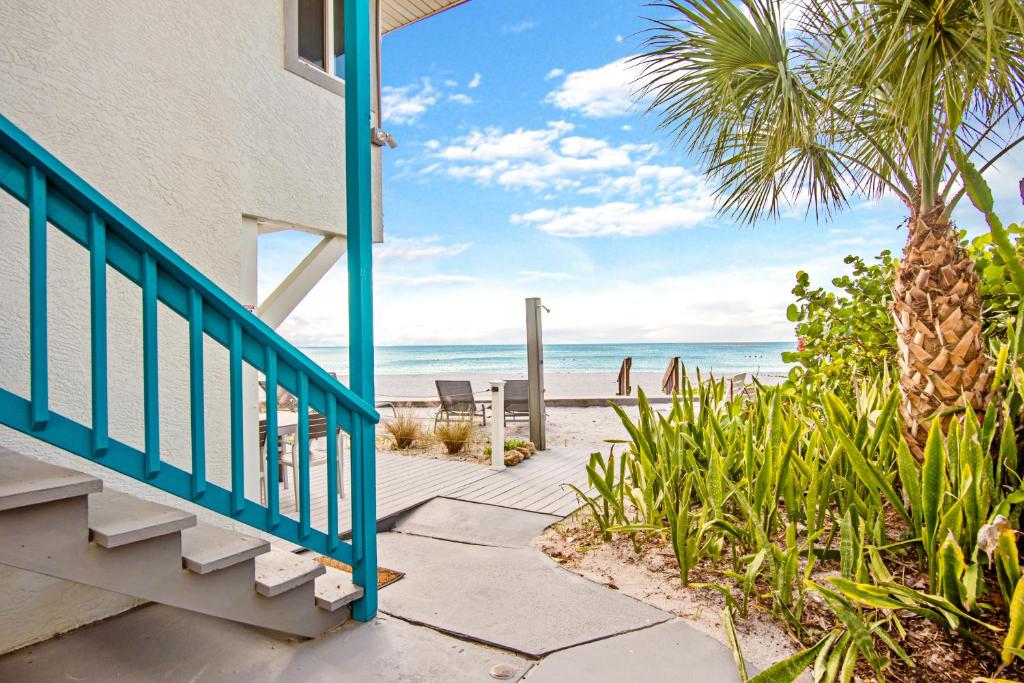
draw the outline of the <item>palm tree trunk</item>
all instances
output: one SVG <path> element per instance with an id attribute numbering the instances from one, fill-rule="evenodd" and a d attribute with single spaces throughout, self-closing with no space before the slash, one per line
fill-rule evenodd
<path id="1" fill-rule="evenodd" d="M 972 260 L 958 243 L 952 224 L 944 216 L 944 207 L 940 204 L 923 214 L 914 211 L 910 221 L 908 238 L 903 257 L 895 273 L 893 313 L 896 327 L 903 399 L 901 406 L 905 434 L 912 452 L 921 461 L 931 419 L 939 414 L 968 405 L 981 412 L 990 398 L 991 372 L 982 334 L 979 283 Z"/>

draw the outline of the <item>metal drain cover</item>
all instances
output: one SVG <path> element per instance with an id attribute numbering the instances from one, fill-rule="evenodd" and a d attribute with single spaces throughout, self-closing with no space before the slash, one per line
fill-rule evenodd
<path id="1" fill-rule="evenodd" d="M 502 663 L 494 665 L 490 670 L 489 674 L 492 678 L 500 680 L 507 680 L 513 678 L 518 670 L 509 664 Z"/>

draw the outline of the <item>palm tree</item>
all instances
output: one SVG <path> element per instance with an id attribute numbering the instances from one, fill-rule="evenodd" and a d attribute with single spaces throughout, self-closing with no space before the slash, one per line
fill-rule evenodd
<path id="1" fill-rule="evenodd" d="M 895 275 L 893 316 L 898 340 L 904 425 L 912 448 L 920 458 L 930 419 L 968 405 L 983 409 L 990 397 L 991 373 L 982 335 L 979 285 L 972 262 L 959 244 L 950 214 L 964 194 L 963 174 L 975 177 L 1019 142 L 1024 76 L 1024 5 L 1020 0 L 807 0 L 782 4 L 775 0 L 663 0 L 655 4 L 668 15 L 653 22 L 641 65 L 640 90 L 662 123 L 684 146 L 697 153 L 725 213 L 751 223 L 762 217 L 777 217 L 781 208 L 798 201 L 826 216 L 844 207 L 854 197 L 897 196 L 907 207 L 908 240 Z"/>

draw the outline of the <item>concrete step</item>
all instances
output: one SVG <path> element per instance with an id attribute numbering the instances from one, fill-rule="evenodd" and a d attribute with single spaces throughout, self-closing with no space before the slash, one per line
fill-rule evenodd
<path id="1" fill-rule="evenodd" d="M 270 551 L 255 558 L 256 568 L 256 590 L 259 594 L 269 597 L 273 597 L 312 581 L 317 577 L 326 573 L 324 566 L 307 557 L 272 548 Z"/>
<path id="2" fill-rule="evenodd" d="M 0 447 L 0 511 L 7 510 L 97 493 L 103 489 L 102 480 L 80 472 L 50 464 L 33 458 L 26 457 L 8 449 Z"/>
<path id="3" fill-rule="evenodd" d="M 315 597 L 316 605 L 322 609 L 333 612 L 363 596 L 363 589 L 353 584 L 351 573 L 329 567 L 325 567 L 326 573 L 315 579 Z"/>
<path id="4" fill-rule="evenodd" d="M 196 525 L 196 515 L 115 491 L 106 491 L 91 496 L 89 502 L 89 518 L 90 540 L 103 547 L 113 548 L 154 538 L 181 531 Z"/>
<path id="5" fill-rule="evenodd" d="M 237 533 L 211 524 L 200 523 L 193 527 L 182 531 L 182 557 L 183 567 L 197 574 L 207 574 L 254 558 L 269 551 L 271 545 L 265 540 Z"/>

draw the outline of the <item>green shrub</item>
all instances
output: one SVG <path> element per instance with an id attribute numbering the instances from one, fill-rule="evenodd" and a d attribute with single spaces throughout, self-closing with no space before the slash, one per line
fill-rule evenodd
<path id="1" fill-rule="evenodd" d="M 528 446 L 528 442 L 517 439 L 507 439 L 504 443 L 504 451 L 513 450 Z M 490 445 L 484 447 L 483 454 L 489 457 L 492 453 L 492 449 Z"/>
<path id="2" fill-rule="evenodd" d="M 852 267 L 852 274 L 832 279 L 833 291 L 811 285 L 809 275 L 802 271 L 796 274 L 797 283 L 792 291 L 798 300 L 787 309 L 787 319 L 795 323 L 799 344 L 798 351 L 783 353 L 783 361 L 799 364 L 808 372 L 835 379 L 846 379 L 882 364 L 893 364 L 896 359 L 896 337 L 889 309 L 891 302 L 891 285 L 896 262 L 889 251 L 882 251 L 871 265 L 858 256 L 847 256 L 843 261 Z"/>

